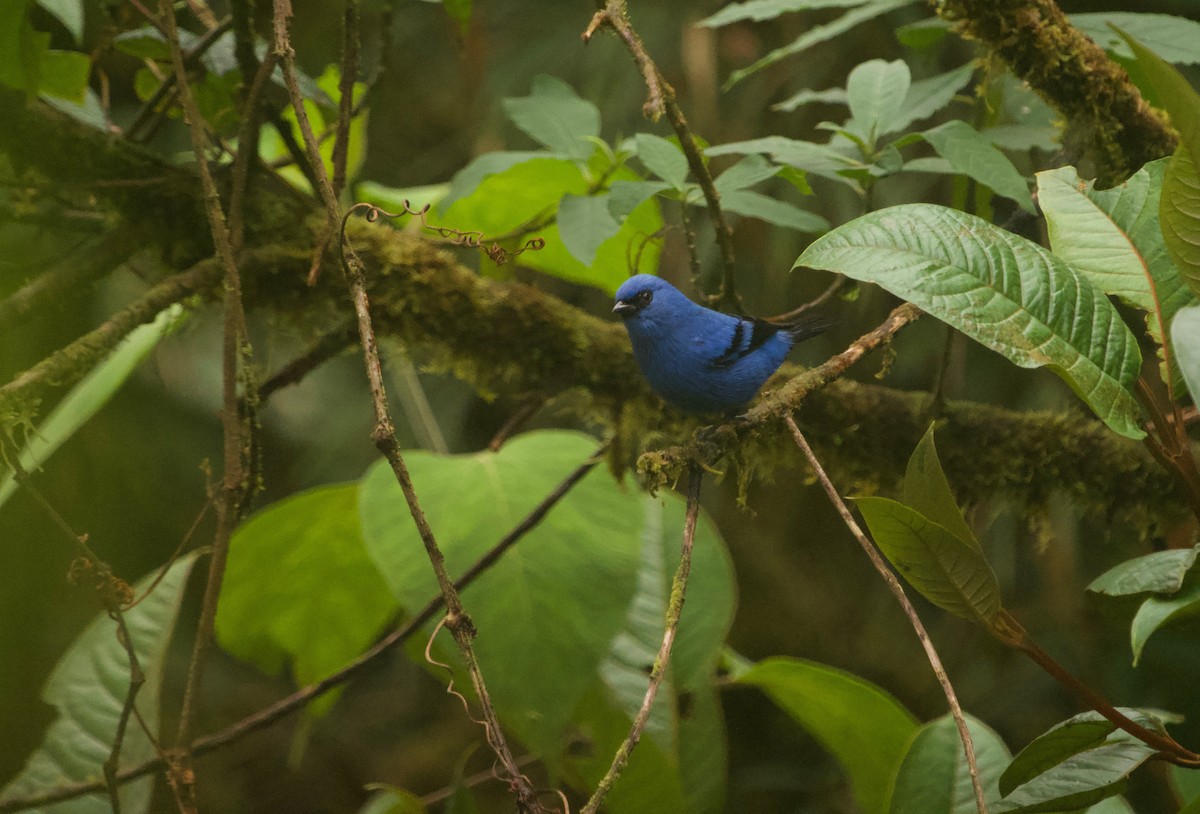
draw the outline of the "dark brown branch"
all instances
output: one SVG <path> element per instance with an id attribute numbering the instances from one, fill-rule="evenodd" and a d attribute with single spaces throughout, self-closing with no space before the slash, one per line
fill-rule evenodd
<path id="1" fill-rule="evenodd" d="M 347 163 L 350 127 L 354 113 L 353 95 L 358 71 L 360 38 L 359 0 L 345 0 L 343 19 L 343 38 L 341 70 L 339 85 L 339 104 L 337 125 L 331 157 L 333 168 L 332 189 L 335 197 L 339 197 L 344 190 L 347 178 Z"/>
<path id="2" fill-rule="evenodd" d="M 308 350 L 285 365 L 265 380 L 258 388 L 258 398 L 264 401 L 277 391 L 298 382 L 322 364 L 348 349 L 357 340 L 357 333 L 353 325 L 348 325 L 324 335 Z"/>
<path id="3" fill-rule="evenodd" d="M 987 807 L 972 738 L 955 691 L 929 635 L 901 584 L 881 554 L 854 519 L 849 509 L 801 432 L 792 415 L 787 414 L 785 421 L 796 444 L 803 452 L 823 489 L 845 524 L 893 595 L 918 638 L 946 699 L 963 745 L 974 794 L 978 814 L 987 814 Z"/>
<path id="4" fill-rule="evenodd" d="M 674 576 L 665 619 L 665 627 L 661 644 L 652 667 L 648 685 L 642 702 L 627 736 L 618 749 L 610 766 L 585 806 L 581 810 L 581 814 L 596 814 L 605 799 L 627 764 L 643 733 L 654 705 L 658 691 L 667 671 L 686 594 L 687 583 L 689 578 L 703 471 L 698 465 L 690 468 L 687 498 L 687 509 L 679 564 Z"/>

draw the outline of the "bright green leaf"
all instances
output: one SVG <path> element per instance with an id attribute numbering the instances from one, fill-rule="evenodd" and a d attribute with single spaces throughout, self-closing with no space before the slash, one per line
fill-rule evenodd
<path id="1" fill-rule="evenodd" d="M 1071 24 L 1107 50 L 1122 58 L 1133 58 L 1133 52 L 1111 26 L 1115 26 L 1144 45 L 1165 61 L 1171 63 L 1200 63 L 1200 22 L 1180 16 L 1165 14 L 1109 11 L 1104 12 L 1073 14 L 1069 16 Z"/>
<path id="2" fill-rule="evenodd" d="M 1176 350 L 1176 357 L 1183 377 L 1192 396 L 1193 403 L 1200 404 L 1200 306 L 1193 306 L 1179 311 L 1172 322 L 1171 331 L 1173 345 Z"/>
<path id="3" fill-rule="evenodd" d="M 385 785 L 375 785 L 370 787 L 374 792 L 364 805 L 359 809 L 358 814 L 426 814 L 427 809 L 419 797 L 403 789 Z"/>
<path id="4" fill-rule="evenodd" d="M 397 607 L 367 552 L 357 519 L 357 483 L 320 487 L 279 501 L 256 513 L 237 530 L 231 541 L 216 625 L 217 638 L 225 650 L 275 676 L 287 665 L 298 684 L 309 684 L 329 675 L 368 647 Z"/>
<path id="5" fill-rule="evenodd" d="M 890 814 L 975 814 L 977 810 L 973 788 L 963 746 L 956 723 L 951 716 L 947 715 L 923 725 L 912 741 L 896 778 Z M 988 802 L 996 798 L 999 777 L 1010 756 L 1007 746 L 990 727 L 968 714 L 966 721 L 971 735 L 981 782 Z"/>
<path id="6" fill-rule="evenodd" d="M 635 138 L 635 148 L 638 157 L 649 171 L 676 189 L 681 189 L 685 184 L 689 170 L 687 159 L 678 145 L 664 138 L 649 133 L 638 133 Z"/>
<path id="7" fill-rule="evenodd" d="M 953 23 L 936 16 L 897 27 L 895 32 L 898 40 L 904 45 L 918 51 L 928 50 L 942 41 L 952 31 Z"/>
<path id="8" fill-rule="evenodd" d="M 1195 296 L 1200 296 L 1200 173 L 1187 145 L 1181 144 L 1170 160 L 1163 182 L 1159 208 L 1159 215 L 1164 241 L 1181 276 Z"/>
<path id="9" fill-rule="evenodd" d="M 774 656 L 755 664 L 737 679 L 738 683 L 758 687 L 833 754 L 846 770 L 860 808 L 869 814 L 882 814 L 888 811 L 893 781 L 910 743 L 918 728 L 916 719 L 896 699 L 879 687 L 847 672 L 806 660 Z"/>
<path id="10" fill-rule="evenodd" d="M 18 455 L 23 470 L 34 471 L 43 466 L 53 453 L 108 402 L 121 386 L 154 349 L 162 338 L 171 333 L 188 316 L 182 307 L 177 305 L 163 310 L 154 320 L 131 331 L 116 347 L 108 357 L 84 376 L 56 406 Z M 17 487 L 10 472 L 5 472 L 0 479 L 0 505 L 7 501 Z"/>
<path id="11" fill-rule="evenodd" d="M 895 130 L 911 84 L 911 75 L 908 66 L 903 60 L 887 61 L 880 59 L 873 59 L 857 65 L 848 76 L 846 89 L 851 118 L 846 127 L 856 133 L 866 142 L 873 145 L 879 136 Z"/>
<path id="12" fill-rule="evenodd" d="M 393 212 L 401 211 L 407 201 L 409 208 L 418 210 L 426 206 L 437 206 L 450 193 L 450 184 L 446 183 L 400 188 L 391 187 L 371 181 L 360 181 L 355 186 L 356 196 L 361 200 Z"/>
<path id="13" fill-rule="evenodd" d="M 990 143 L 988 139 L 962 120 L 951 120 L 921 134 L 957 171 L 987 186 L 997 193 L 1014 200 L 1024 209 L 1031 213 L 1035 211 L 1026 181 L 1007 157 Z"/>
<path id="14" fill-rule="evenodd" d="M 459 26 L 460 30 L 465 32 L 469 24 L 472 12 L 472 0 L 443 0 L 443 6 L 448 14 Z"/>
<path id="15" fill-rule="evenodd" d="M 872 0 L 746 0 L 746 2 L 732 3 L 711 16 L 700 21 L 698 25 L 709 27 L 718 27 L 742 20 L 763 21 L 773 19 L 786 13 L 827 8 L 842 8 L 863 5 Z"/>
<path id="16" fill-rule="evenodd" d="M 538 75 L 533 79 L 531 96 L 505 99 L 503 103 L 505 112 L 515 125 L 540 144 L 576 160 L 585 160 L 595 151 L 590 139 L 598 137 L 600 132 L 600 115 L 595 105 L 580 98 L 570 86 L 561 80 L 547 75 Z"/>
<path id="17" fill-rule="evenodd" d="M 27 12 L 32 0 L 9 0 L 0 4 L 0 84 L 27 91 L 36 91 L 40 83 L 41 62 L 50 45 L 50 34 L 35 31 L 30 23 Z"/>
<path id="18" fill-rule="evenodd" d="M 61 22 L 77 43 L 82 42 L 84 31 L 84 13 L 83 0 L 37 0 L 38 5 Z"/>
<path id="19" fill-rule="evenodd" d="M 619 231 L 620 225 L 609 212 L 608 195 L 569 195 L 564 195 L 559 205 L 557 223 L 563 243 L 572 256 L 585 265 L 592 265 L 600 246 Z"/>
<path id="20" fill-rule="evenodd" d="M 1134 667 L 1138 664 L 1147 641 L 1151 635 L 1167 624 L 1200 614 L 1200 581 L 1190 586 L 1186 586 L 1173 596 L 1167 597 L 1153 596 L 1145 600 L 1139 608 L 1133 619 L 1130 632 Z"/>
<path id="21" fill-rule="evenodd" d="M 102 775 L 102 765 L 109 755 L 130 681 L 130 669 L 126 648 L 119 642 L 116 621 L 101 612 L 73 643 L 55 667 L 46 683 L 41 697 L 59 713 L 19 775 L 0 792 L 0 800 L 40 792 L 62 785 L 92 780 Z M 123 614 L 145 679 L 137 698 L 138 709 L 151 734 L 158 735 L 160 693 L 168 648 L 195 556 L 188 553 L 175 562 L 145 599 Z M 126 729 L 121 752 L 121 767 L 128 767 L 156 757 L 156 748 L 136 721 L 131 721 Z M 122 810 L 137 812 L 148 811 L 154 780 L 150 776 L 121 786 Z M 52 809 L 63 814 L 110 810 L 106 800 L 86 796 Z M 134 587 L 135 596 L 142 596 L 158 575 L 152 573 Z"/>
<path id="22" fill-rule="evenodd" d="M 1187 548 L 1156 552 L 1131 559 L 1107 571 L 1087 586 L 1087 591 L 1109 596 L 1125 596 L 1148 592 L 1164 594 L 1173 594 L 1179 591 L 1188 571 L 1196 561 L 1198 548 Z"/>
<path id="23" fill-rule="evenodd" d="M 934 441 L 934 425 L 931 425 L 909 458 L 903 483 L 902 502 L 969 544 L 983 552 L 974 534 L 966 522 L 955 500 L 941 465 Z"/>
<path id="24" fill-rule="evenodd" d="M 878 497 L 862 497 L 855 500 L 869 527 L 876 544 L 908 582 L 934 605 L 963 618 L 989 626 L 1001 608 L 1000 592 L 997 578 L 974 540 L 967 542 L 913 509 L 890 499 Z"/>
<path id="25" fill-rule="evenodd" d="M 1186 803 L 1200 803 L 1200 769 L 1191 769 L 1173 765 L 1168 768 L 1170 774 L 1171 784 L 1178 795 Z"/>
<path id="26" fill-rule="evenodd" d="M 819 238 L 799 257 L 795 265 L 840 272 L 857 280 L 875 283 L 950 324 L 1023 367 L 1048 366 L 1067 381 L 1103 421 L 1120 434 L 1133 438 L 1143 437 L 1132 392 L 1141 362 L 1136 340 L 1107 297 L 1064 261 L 1033 243 L 968 214 L 929 204 L 910 204 L 883 209 L 858 218 Z"/>
<path id="27" fill-rule="evenodd" d="M 1184 284 L 1168 254 L 1159 223 L 1159 195 L 1166 166 L 1166 159 L 1148 163 L 1122 185 L 1106 190 L 1095 189 L 1094 182 L 1082 182 L 1074 168 L 1068 167 L 1037 173 L 1038 201 L 1045 216 L 1052 250 L 1108 294 L 1146 313 L 1149 335 L 1161 345 L 1165 341 L 1166 329 L 1179 309 L 1197 300 Z M 1177 367 L 1172 364 L 1171 381 L 1177 384 L 1179 377 Z"/>
<path id="28" fill-rule="evenodd" d="M 472 160 L 451 179 L 449 191 L 439 203 L 439 209 L 445 211 L 460 199 L 473 194 L 482 182 L 490 176 L 502 173 L 512 168 L 527 162 L 545 160 L 560 160 L 562 156 L 542 151 L 503 151 L 484 154 Z"/>
<path id="29" fill-rule="evenodd" d="M 722 197 L 722 206 L 727 211 L 762 220 L 772 224 L 808 233 L 818 233 L 827 231 L 830 227 L 829 223 L 821 216 L 787 202 L 777 200 L 751 190 L 738 189 L 725 193 Z"/>

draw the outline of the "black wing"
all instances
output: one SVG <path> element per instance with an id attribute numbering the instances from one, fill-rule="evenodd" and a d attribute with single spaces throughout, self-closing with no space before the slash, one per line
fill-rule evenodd
<path id="1" fill-rule="evenodd" d="M 709 362 L 710 366 L 717 369 L 727 368 L 759 348 L 771 337 L 782 330 L 788 330 L 785 326 L 773 324 L 760 319 L 742 318 L 736 323 L 728 346 L 720 355 Z"/>

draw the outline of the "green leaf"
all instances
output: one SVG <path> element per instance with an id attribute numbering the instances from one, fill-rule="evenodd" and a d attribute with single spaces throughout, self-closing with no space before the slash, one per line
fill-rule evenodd
<path id="1" fill-rule="evenodd" d="M 698 25 L 708 27 L 718 27 L 742 20 L 761 21 L 773 19 L 786 13 L 827 8 L 842 8 L 862 5 L 872 0 L 747 0 L 746 2 L 732 3 L 711 16 L 700 21 Z"/>
<path id="2" fill-rule="evenodd" d="M 1164 594 L 1172 594 L 1179 591 L 1188 571 L 1196 561 L 1198 548 L 1189 548 L 1156 552 L 1131 559 L 1107 571 L 1086 587 L 1088 591 L 1108 596 L 1125 596 L 1148 592 Z"/>
<path id="3" fill-rule="evenodd" d="M 936 152 L 948 161 L 959 172 L 987 186 L 997 193 L 1014 200 L 1024 209 L 1031 213 L 1035 212 L 1026 181 L 1008 158 L 991 144 L 988 139 L 962 120 L 952 120 L 922 133 L 922 137 L 931 144 Z"/>
<path id="4" fill-rule="evenodd" d="M 138 58 L 165 62 L 171 59 L 170 47 L 161 31 L 152 26 L 145 26 L 141 28 L 120 32 L 113 39 L 113 45 L 116 50 Z M 185 50 L 189 50 L 197 44 L 196 36 L 181 28 L 179 35 L 181 47 Z"/>
<path id="5" fill-rule="evenodd" d="M 902 503 L 941 526 L 964 542 L 970 544 L 982 553 L 982 549 L 957 504 L 943 470 L 936 449 L 934 437 L 934 426 L 932 423 L 912 454 L 908 462 L 903 484 Z"/>
<path id="6" fill-rule="evenodd" d="M 559 205 L 557 222 L 560 236 L 570 254 L 585 265 L 592 265 L 600 246 L 619 231 L 620 225 L 609 212 L 609 200 L 607 195 L 569 195 L 564 195 Z"/>
<path id="7" fill-rule="evenodd" d="M 91 65 L 88 55 L 77 51 L 52 50 L 45 51 L 41 64 L 39 87 L 39 92 L 46 95 L 67 100 L 81 105 L 84 101 Z"/>
<path id="8" fill-rule="evenodd" d="M 689 170 L 687 159 L 678 145 L 664 138 L 649 133 L 638 133 L 635 137 L 635 148 L 638 157 L 649 171 L 677 189 L 682 189 L 686 181 Z"/>
<path id="9" fill-rule="evenodd" d="M 44 101 L 51 106 L 87 125 L 94 128 L 107 131 L 108 125 L 98 94 L 89 87 L 85 89 L 83 101 L 78 103 L 63 99 L 52 97 L 44 97 Z"/>
<path id="10" fill-rule="evenodd" d="M 84 31 L 84 13 L 83 0 L 37 0 L 38 5 L 61 22 L 77 43 L 82 42 Z"/>
<path id="11" fill-rule="evenodd" d="M 794 265 L 841 272 L 854 279 L 875 283 L 945 321 L 1024 368 L 1047 365 L 1065 380 L 1113 430 L 1132 439 L 1143 437 L 1132 392 L 1141 362 L 1136 341 L 1107 297 L 1061 259 L 1033 243 L 965 213 L 928 204 L 911 204 L 882 209 L 845 224 L 813 242 Z"/>
<path id="12" fill-rule="evenodd" d="M 651 498 L 619 485 L 599 468 L 584 478 L 542 522 L 463 593 L 463 602 L 480 632 L 475 648 L 495 706 L 505 726 L 555 771 L 562 770 L 581 788 L 595 782 L 606 769 L 614 749 L 628 731 L 632 694 L 626 684 L 631 666 L 643 671 L 650 623 L 660 636 L 670 574 L 678 559 L 685 505 L 676 495 Z M 688 769 L 681 757 L 685 747 L 707 757 L 702 769 L 709 784 L 723 777 L 723 741 L 711 681 L 733 608 L 732 574 L 727 555 L 711 522 L 703 517 L 697 529 L 693 568 L 667 686 L 658 700 L 674 725 L 651 727 L 615 790 L 609 810 L 631 812 L 657 789 L 656 811 L 694 811 L 684 793 Z M 595 439 L 567 431 L 543 431 L 517 436 L 496 452 L 441 457 L 421 452 L 405 453 L 409 471 L 452 576 L 462 573 L 595 449 Z M 378 464 L 363 477 L 359 511 L 367 545 L 394 596 L 407 609 L 417 608 L 437 593 L 431 569 L 389 468 Z M 676 718 L 680 693 L 693 696 L 693 716 Z M 449 639 L 436 643 L 440 659 L 456 662 Z M 589 741 L 584 749 L 566 754 L 567 745 L 582 732 Z M 699 810 L 721 806 L 718 795 Z"/>
<path id="13" fill-rule="evenodd" d="M 1171 765 L 1169 769 L 1171 784 L 1181 800 L 1187 803 L 1193 803 L 1200 802 L 1200 770 Z"/>
<path id="14" fill-rule="evenodd" d="M 751 190 L 737 189 L 724 194 L 722 198 L 722 205 L 725 210 L 803 232 L 810 233 L 826 232 L 831 225 L 821 216 L 787 202 L 777 200 Z"/>
<path id="15" fill-rule="evenodd" d="M 0 792 L 0 800 L 14 798 L 68 784 L 93 780 L 100 775 L 111 748 L 131 677 L 126 648 L 119 643 L 116 622 L 105 613 L 98 614 L 58 662 L 47 681 L 41 698 L 58 711 L 58 717 L 48 728 L 38 749 L 31 755 L 20 774 Z M 150 732 L 157 735 L 160 717 L 159 700 L 168 648 L 195 556 L 189 553 L 177 560 L 145 599 L 123 614 L 146 680 L 137 697 L 137 706 Z M 155 747 L 135 719 L 125 729 L 120 765 L 127 768 L 156 757 Z M 148 777 L 121 786 L 122 811 L 148 811 L 154 780 Z M 90 812 L 109 809 L 95 797 L 86 797 L 51 808 L 56 812 Z M 152 573 L 134 587 L 135 594 L 140 597 L 158 576 Z"/>
<path id="16" fill-rule="evenodd" d="M 447 13 L 458 25 L 461 32 L 465 32 L 470 22 L 472 11 L 472 0 L 443 0 L 443 6 Z"/>
<path id="17" fill-rule="evenodd" d="M 1139 741 L 1117 736 L 1101 745 L 1074 754 L 1025 783 L 1017 787 L 991 808 L 994 814 L 1033 814 L 1037 812 L 1054 812 L 1071 811 L 1092 805 L 1104 799 L 1121 793 L 1127 784 L 1128 776 L 1139 766 L 1154 755 L 1156 750 Z"/>
<path id="18" fill-rule="evenodd" d="M 940 43 L 951 31 L 954 24 L 939 17 L 931 17 L 926 19 L 900 26 L 895 31 L 897 38 L 903 45 L 918 51 L 925 51 Z"/>
<path id="19" fill-rule="evenodd" d="M 451 180 L 449 191 L 438 204 L 440 210 L 444 211 L 450 208 L 455 202 L 474 193 L 482 182 L 491 176 L 506 172 L 512 168 L 531 161 L 554 160 L 562 160 L 562 156 L 544 151 L 503 151 L 483 154 L 474 159 L 456 173 Z"/>
<path id="20" fill-rule="evenodd" d="M 248 519 L 232 537 L 216 623 L 217 638 L 224 650 L 274 676 L 288 667 L 298 684 L 305 685 L 326 677 L 367 648 L 398 608 L 367 552 L 357 520 L 357 483 L 318 487 L 272 504 Z M 333 700 L 326 695 L 319 713 Z"/>
<path id="21" fill-rule="evenodd" d="M 1144 648 L 1150 636 L 1168 623 L 1195 616 L 1200 613 L 1200 581 L 1190 586 L 1186 586 L 1173 596 L 1167 597 L 1153 596 L 1145 600 L 1139 608 L 1133 619 L 1130 632 L 1134 667 L 1138 665 Z"/>
<path id="22" fill-rule="evenodd" d="M 971 62 L 952 70 L 932 77 L 913 82 L 909 88 L 902 105 L 892 120 L 891 132 L 902 131 L 914 122 L 930 117 L 952 102 L 963 85 L 967 83 L 975 73 L 975 65 Z"/>
<path id="23" fill-rule="evenodd" d="M 391 187 L 371 181 L 360 181 L 355 186 L 355 193 L 358 198 L 389 211 L 398 212 L 402 210 L 406 201 L 411 209 L 420 209 L 425 206 L 438 206 L 450 192 L 450 183 L 445 183 L 399 188 Z"/>
<path id="24" fill-rule="evenodd" d="M 1002 149 L 1017 151 L 1027 151 L 1035 149 L 1050 151 L 1057 149 L 1060 141 L 1060 130 L 1052 124 L 1025 123 L 1000 125 L 983 129 L 980 133 L 993 145 Z"/>
<path id="25" fill-rule="evenodd" d="M 862 497 L 854 500 L 870 528 L 873 539 L 895 568 L 928 600 L 939 607 L 962 618 L 990 625 L 1001 608 L 1000 591 L 996 576 L 974 540 L 967 542 L 913 509 L 890 499 L 878 497 Z"/>
<path id="26" fill-rule="evenodd" d="M 1037 173 L 1038 201 L 1046 218 L 1051 249 L 1105 292 L 1146 313 L 1149 334 L 1161 346 L 1166 340 L 1166 327 L 1179 309 L 1197 300 L 1184 284 L 1168 254 L 1159 223 L 1159 195 L 1166 166 L 1166 159 L 1148 163 L 1123 184 L 1108 190 L 1097 190 L 1092 182 L 1083 182 L 1072 166 Z M 1173 363 L 1171 372 L 1163 368 L 1164 380 L 1179 382 L 1178 367 Z"/>
<path id="27" fill-rule="evenodd" d="M 382 784 L 369 786 L 374 792 L 364 805 L 359 809 L 358 814 L 427 814 L 427 809 L 419 797 L 404 789 Z"/>
<path id="28" fill-rule="evenodd" d="M 1164 241 L 1179 273 L 1194 295 L 1200 296 L 1200 173 L 1187 145 L 1181 143 L 1170 160 L 1163 182 L 1159 208 L 1159 214 Z"/>
<path id="29" fill-rule="evenodd" d="M 912 741 L 896 778 L 890 814 L 975 814 L 977 808 L 964 749 L 956 724 L 951 716 L 945 715 L 922 726 Z M 969 714 L 965 719 L 971 735 L 981 782 L 988 802 L 996 798 L 999 777 L 1010 756 L 1007 746 L 992 729 Z"/>
<path id="30" fill-rule="evenodd" d="M 787 112 L 793 111 L 803 106 L 814 103 L 827 104 L 838 104 L 845 105 L 849 103 L 846 89 L 838 87 L 821 90 L 803 89 L 785 101 L 772 105 L 772 110 Z"/>
<path id="31" fill-rule="evenodd" d="M 760 155 L 752 154 L 745 156 L 715 179 L 714 185 L 719 195 L 723 196 L 733 191 L 748 188 L 773 177 L 780 173 L 781 168 L 772 164 Z"/>
<path id="32" fill-rule="evenodd" d="M 614 181 L 610 188 L 608 198 L 608 212 L 619 223 L 623 223 L 626 217 L 642 203 L 660 193 L 673 188 L 667 182 L 645 181 Z"/>
<path id="33" fill-rule="evenodd" d="M 106 404 L 164 337 L 168 335 L 184 321 L 189 313 L 176 304 L 164 310 L 151 322 L 134 329 L 121 341 L 105 360 L 97 365 L 73 387 L 32 435 L 19 454 L 19 460 L 23 469 L 32 472 L 42 467 L 55 451 Z M 11 472 L 5 471 L 0 478 L 0 505 L 4 504 L 17 488 Z"/>
<path id="34" fill-rule="evenodd" d="M 33 0 L 10 0 L 0 3 L 0 84 L 27 91 L 36 91 L 40 82 L 41 62 L 50 45 L 50 35 L 33 29 L 26 11 Z"/>
<path id="35" fill-rule="evenodd" d="M 1149 79 L 1158 98 L 1171 116 L 1172 123 L 1180 133 L 1180 142 L 1192 156 L 1200 155 L 1200 95 L 1178 71 L 1131 36 L 1117 29 L 1136 57 L 1139 65 Z"/>
<path id="36" fill-rule="evenodd" d="M 505 99 L 503 105 L 506 114 L 515 125 L 536 141 L 550 149 L 579 161 L 586 160 L 595 149 L 590 139 L 597 138 L 600 132 L 600 115 L 595 105 L 578 97 L 572 88 L 560 79 L 542 74 L 533 79 L 531 96 Z"/>
<path id="37" fill-rule="evenodd" d="M 712 156 L 735 154 L 768 154 L 776 162 L 845 184 L 856 185 L 854 181 L 843 176 L 843 172 L 863 169 L 867 166 L 860 160 L 847 155 L 830 146 L 776 136 L 770 136 L 757 139 L 720 145 L 708 148 L 705 154 Z"/>
<path id="38" fill-rule="evenodd" d="M 725 84 L 725 90 L 747 77 L 794 54 L 800 53 L 815 45 L 830 40 L 863 23 L 881 16 L 889 12 L 916 2 L 916 0 L 872 0 L 855 7 L 832 22 L 811 28 L 791 43 L 772 51 L 748 67 L 734 71 Z"/>
<path id="39" fill-rule="evenodd" d="M 837 758 L 848 773 L 858 806 L 868 814 L 884 814 L 888 811 L 894 778 L 918 728 L 917 719 L 892 696 L 874 684 L 844 671 L 809 661 L 782 657 L 774 657 L 760 661 L 739 677 L 736 682 L 758 687 Z"/>
<path id="40" fill-rule="evenodd" d="M 895 129 L 911 84 L 911 74 L 907 64 L 903 60 L 887 61 L 880 59 L 874 59 L 859 64 L 849 73 L 846 89 L 851 118 L 845 127 L 857 134 L 869 145 L 874 145 L 878 137 Z"/>
<path id="41" fill-rule="evenodd" d="M 1200 63 L 1200 22 L 1179 16 L 1165 14 L 1109 11 L 1105 12 L 1073 14 L 1069 16 L 1071 24 L 1107 50 L 1119 57 L 1128 59 L 1134 56 L 1132 50 L 1112 29 L 1113 25 L 1140 42 L 1166 62 L 1190 64 Z"/>
<path id="42" fill-rule="evenodd" d="M 1182 375 L 1192 396 L 1193 403 L 1200 404 L 1200 306 L 1193 306 L 1179 310 L 1171 324 L 1172 343 L 1176 351 L 1176 358 L 1181 370 Z"/>

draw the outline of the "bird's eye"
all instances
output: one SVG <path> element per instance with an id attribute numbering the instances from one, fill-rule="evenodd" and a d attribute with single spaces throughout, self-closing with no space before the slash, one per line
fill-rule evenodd
<path id="1" fill-rule="evenodd" d="M 643 307 L 651 302 L 653 295 L 651 291 L 645 290 L 638 293 L 635 297 L 635 302 L 639 307 Z"/>

